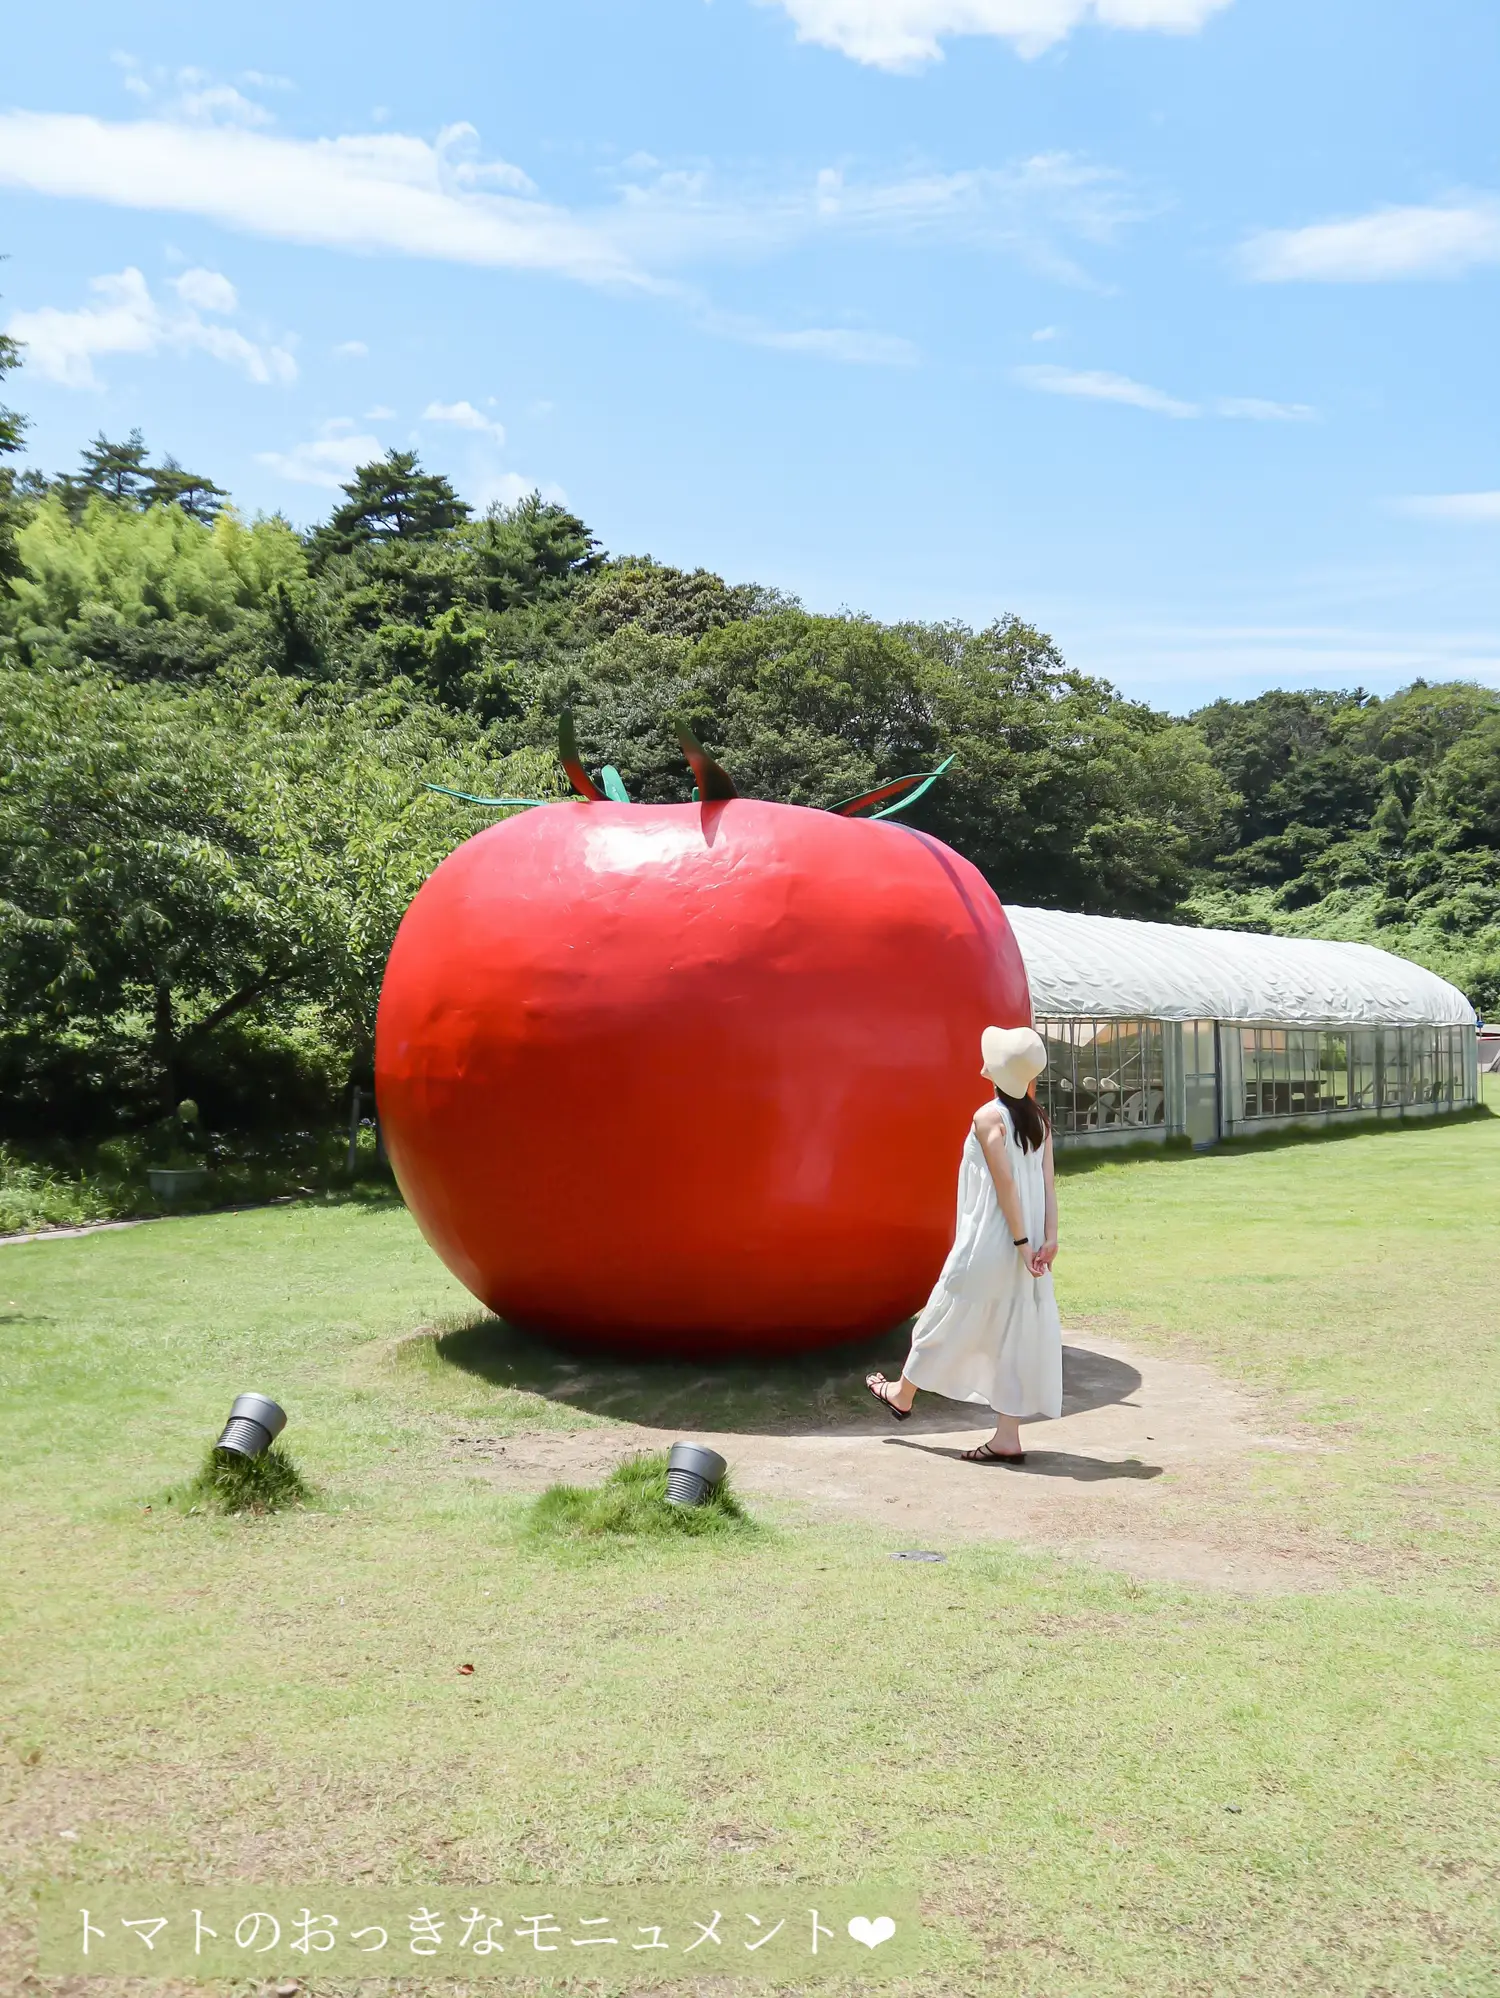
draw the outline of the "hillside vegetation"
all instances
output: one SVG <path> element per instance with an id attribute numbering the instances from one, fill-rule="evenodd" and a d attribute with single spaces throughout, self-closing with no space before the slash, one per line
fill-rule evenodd
<path id="1" fill-rule="evenodd" d="M 242 520 L 213 481 L 149 456 L 141 438 L 95 440 L 76 474 L 15 473 L 25 419 L 0 411 L 0 1134 L 100 1134 L 152 1121 L 190 1094 L 215 1126 L 316 1123 L 368 1068 L 381 969 L 402 910 L 434 864 L 495 815 L 425 787 L 547 798 L 566 790 L 555 756 L 558 712 L 571 706 L 586 763 L 617 765 L 634 799 L 688 800 L 692 787 L 671 724 L 687 721 L 750 795 L 820 806 L 952 756 L 953 767 L 910 816 L 975 861 L 1005 899 L 1086 910 L 1367 938 L 1432 964 L 1491 1007 L 1500 997 L 1500 694 L 1471 684 L 1415 685 L 1387 701 L 1353 693 L 1275 693 L 1172 718 L 1069 666 L 1046 634 L 1010 615 L 985 629 L 814 615 L 775 590 L 602 550 L 579 515 L 537 496 L 476 518 L 447 481 L 402 452 L 358 469 L 328 520 L 303 535 L 278 518 Z M 20 357 L 0 345 L 0 375 Z"/>

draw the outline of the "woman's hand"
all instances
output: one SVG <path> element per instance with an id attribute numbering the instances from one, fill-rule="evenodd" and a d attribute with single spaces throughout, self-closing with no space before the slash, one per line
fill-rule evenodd
<path id="1" fill-rule="evenodd" d="M 1036 1266 L 1033 1270 L 1034 1275 L 1049 1273 L 1058 1251 L 1058 1241 L 1054 1238 L 1048 1238 L 1035 1253 L 1034 1261 Z"/>
<path id="2" fill-rule="evenodd" d="M 1045 1273 L 1046 1266 L 1041 1259 L 1041 1251 L 1033 1247 L 1028 1239 L 1016 1243 L 1018 1253 L 1028 1274 L 1035 1278 Z"/>

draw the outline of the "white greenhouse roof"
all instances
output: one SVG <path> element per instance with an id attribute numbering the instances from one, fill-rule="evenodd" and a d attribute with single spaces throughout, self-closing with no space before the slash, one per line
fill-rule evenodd
<path id="1" fill-rule="evenodd" d="M 1186 927 L 1005 905 L 1025 964 L 1034 1013 L 1038 1017 L 1074 1015 L 1108 1018 L 1214 1019 L 1312 1026 L 1357 1025 L 1472 1025 L 1477 1017 L 1464 995 L 1448 982 L 1409 961 L 1365 943 L 1287 938 L 1230 930 Z"/>

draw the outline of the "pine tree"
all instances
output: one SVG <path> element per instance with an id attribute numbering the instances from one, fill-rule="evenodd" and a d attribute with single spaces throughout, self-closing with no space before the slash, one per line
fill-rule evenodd
<path id="1" fill-rule="evenodd" d="M 374 541 L 427 539 L 461 523 L 472 512 L 445 477 L 423 471 L 415 453 L 390 450 L 385 458 L 357 467 L 353 479 L 342 488 L 349 498 L 313 536 L 313 552 L 317 559 L 350 552 Z"/>
<path id="2" fill-rule="evenodd" d="M 158 467 L 146 467 L 147 483 L 140 496 L 141 505 L 178 505 L 186 513 L 205 524 L 210 524 L 228 500 L 228 493 L 206 477 L 188 472 L 169 453 Z"/>
<path id="3" fill-rule="evenodd" d="M 85 485 L 120 503 L 139 499 L 149 476 L 146 450 L 140 429 L 135 428 L 124 443 L 108 441 L 101 432 L 82 454 L 82 480 Z"/>
<path id="4" fill-rule="evenodd" d="M 83 452 L 79 474 L 61 476 L 56 485 L 70 513 L 77 517 L 92 496 L 102 496 L 118 504 L 141 505 L 150 475 L 145 444 L 140 430 L 136 427 L 124 442 L 111 442 L 101 432 Z"/>

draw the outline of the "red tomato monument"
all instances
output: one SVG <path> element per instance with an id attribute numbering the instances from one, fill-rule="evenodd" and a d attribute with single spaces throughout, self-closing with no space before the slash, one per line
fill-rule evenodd
<path id="1" fill-rule="evenodd" d="M 702 803 L 630 805 L 614 770 L 606 799 L 569 758 L 575 785 L 592 795 L 519 813 L 468 840 L 435 871 L 407 910 L 390 957 L 377 1018 L 377 1088 L 386 1143 L 402 1193 L 433 1250 L 476 1296 L 507 1321 L 590 1347 L 649 1355 L 741 1356 L 807 1350 L 891 1327 L 922 1305 L 952 1240 L 956 1162 L 970 1117 L 987 1089 L 978 1071 L 981 1028 L 1029 1022 L 1030 1004 L 1020 955 L 997 898 L 975 868 L 937 840 L 902 826 L 737 797 L 721 771 L 697 752 Z"/>

